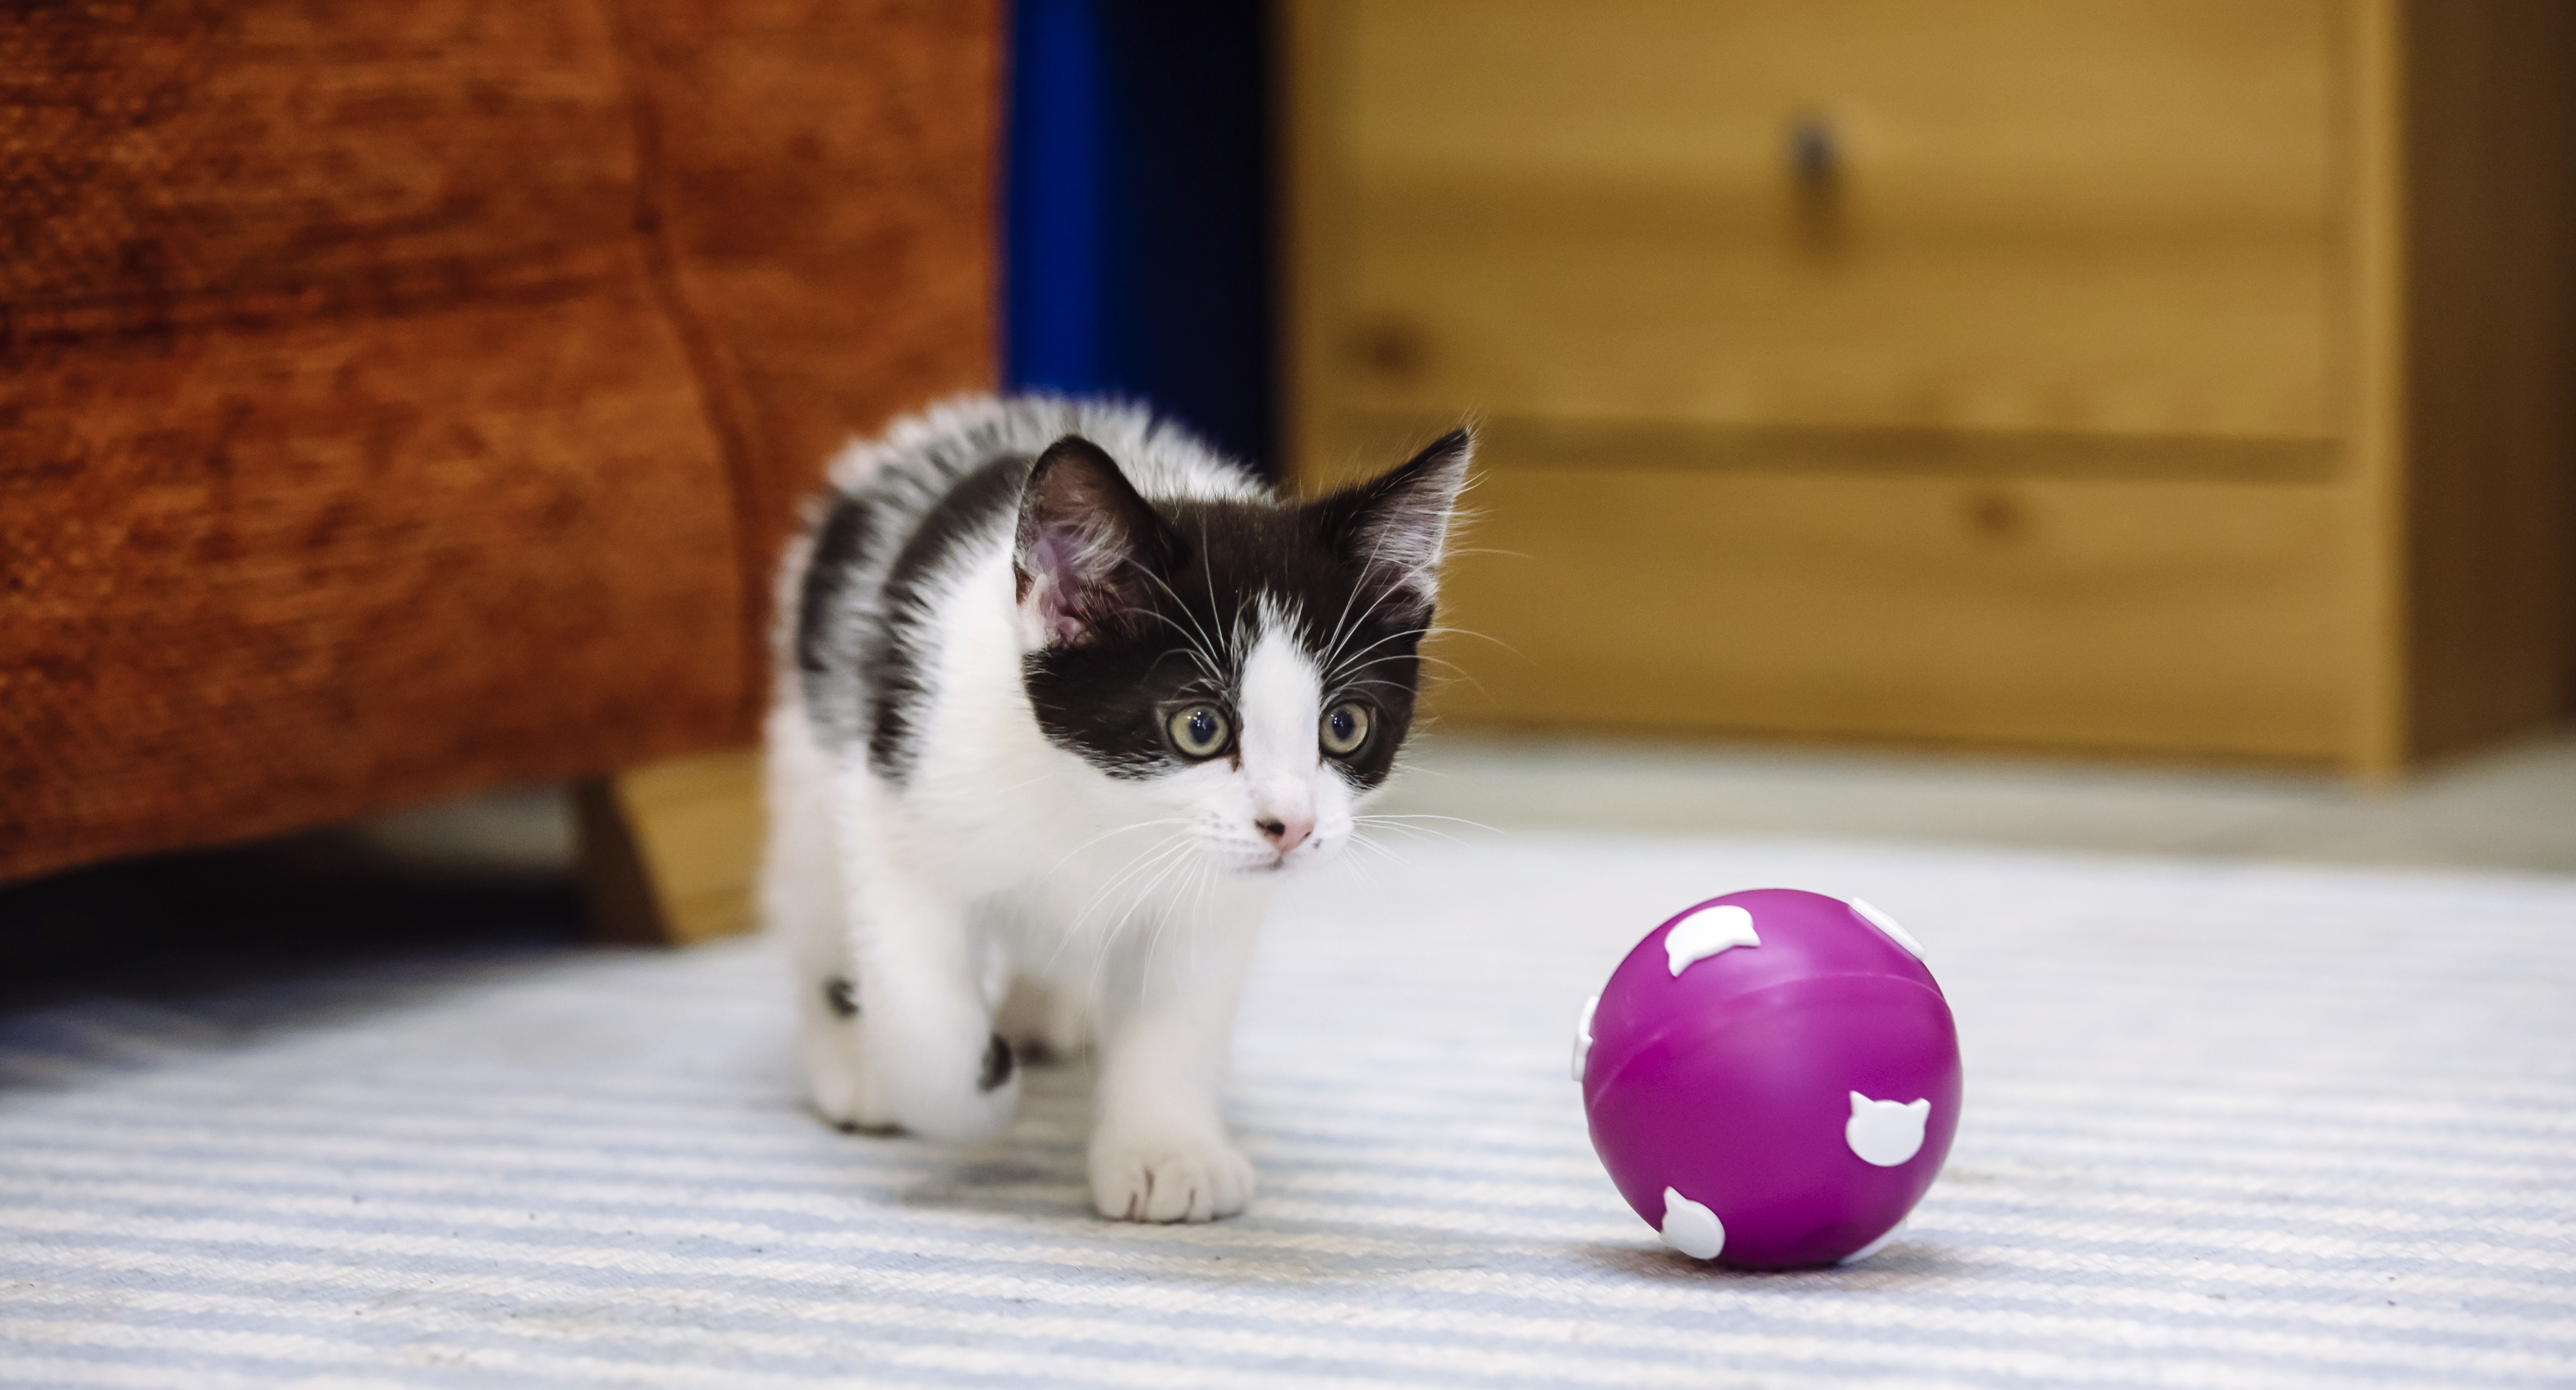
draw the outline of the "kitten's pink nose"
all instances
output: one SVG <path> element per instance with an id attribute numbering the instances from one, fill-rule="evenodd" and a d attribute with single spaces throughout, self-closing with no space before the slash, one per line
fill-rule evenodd
<path id="1" fill-rule="evenodd" d="M 1256 824 L 1263 836 L 1271 841 L 1283 857 L 1305 841 L 1312 832 L 1313 824 L 1311 816 L 1292 819 L 1257 819 Z"/>

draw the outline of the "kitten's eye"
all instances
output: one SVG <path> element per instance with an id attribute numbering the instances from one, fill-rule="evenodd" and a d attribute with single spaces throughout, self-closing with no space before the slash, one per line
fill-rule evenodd
<path id="1" fill-rule="evenodd" d="M 1333 707 L 1322 720 L 1320 742 L 1325 752 L 1334 756 L 1346 756 L 1358 750 L 1367 740 L 1370 725 L 1366 708 L 1354 703 L 1345 703 Z"/>
<path id="2" fill-rule="evenodd" d="M 1171 715 L 1167 727 L 1175 747 L 1185 756 L 1201 759 L 1212 757 L 1223 749 L 1229 737 L 1229 725 L 1224 715 L 1212 706 L 1202 705 L 1188 708 Z"/>

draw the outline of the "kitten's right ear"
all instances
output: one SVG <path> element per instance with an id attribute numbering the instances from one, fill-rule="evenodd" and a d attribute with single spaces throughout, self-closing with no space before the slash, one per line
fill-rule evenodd
<path id="1" fill-rule="evenodd" d="M 1462 427 L 1440 437 L 1407 462 L 1377 479 L 1336 493 L 1309 505 L 1361 572 L 1361 580 L 1372 609 L 1399 623 L 1428 623 L 1436 593 L 1438 568 L 1446 548 L 1456 503 L 1465 482 L 1474 442 L 1470 429 Z"/>
<path id="2" fill-rule="evenodd" d="M 1022 639 L 1030 648 L 1083 642 L 1101 625 L 1146 603 L 1149 575 L 1166 567 L 1172 544 L 1172 534 L 1106 453 L 1086 438 L 1067 434 L 1038 456 L 1023 490 L 1014 549 L 1016 592 Z"/>

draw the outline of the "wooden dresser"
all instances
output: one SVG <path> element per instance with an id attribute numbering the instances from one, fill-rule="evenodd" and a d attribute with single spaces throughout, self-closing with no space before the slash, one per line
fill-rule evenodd
<path id="1" fill-rule="evenodd" d="M 1287 6 L 1291 466 L 1309 488 L 1379 465 L 1467 413 L 1482 421 L 1484 471 L 1446 597 L 1460 636 L 1440 648 L 1465 674 L 1438 701 L 1453 722 L 1681 728 L 2245 757 L 2382 769 L 2552 720 L 2569 708 L 2576 579 L 2576 5 L 2366 0 L 1301 0 Z"/>

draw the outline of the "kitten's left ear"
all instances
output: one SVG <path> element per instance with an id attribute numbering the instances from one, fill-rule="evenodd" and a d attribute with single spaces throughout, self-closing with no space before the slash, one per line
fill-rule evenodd
<path id="1" fill-rule="evenodd" d="M 1465 482 L 1473 447 L 1472 432 L 1463 427 L 1443 435 L 1404 464 L 1375 480 L 1329 496 L 1311 505 L 1347 556 L 1361 567 L 1371 602 L 1382 602 L 1381 613 L 1401 621 L 1427 622 L 1436 596 L 1437 578 L 1457 500 Z"/>

